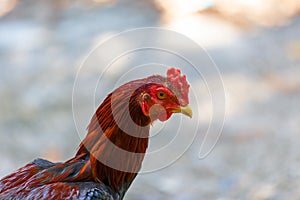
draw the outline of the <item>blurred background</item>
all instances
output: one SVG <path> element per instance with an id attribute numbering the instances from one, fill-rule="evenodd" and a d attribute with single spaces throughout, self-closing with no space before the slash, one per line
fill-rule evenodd
<path id="1" fill-rule="evenodd" d="M 219 142 L 209 156 L 202 160 L 198 159 L 199 146 L 194 145 L 176 162 L 171 166 L 153 173 L 139 175 L 128 192 L 125 199 L 132 200 L 174 199 L 183 200 L 216 199 L 252 199 L 256 200 L 269 199 L 299 199 L 300 195 L 300 77 L 300 0 L 202 0 L 191 0 L 187 2 L 176 0 L 85 0 L 78 1 L 62 0 L 0 0 L 0 162 L 0 178 L 39 156 L 54 161 L 62 161 L 73 156 L 80 141 L 72 117 L 72 89 L 78 67 L 90 50 L 103 39 L 122 31 L 133 28 L 148 27 L 162 27 L 181 33 L 195 41 L 206 49 L 219 67 L 224 83 L 227 101 L 226 114 L 226 122 Z M 117 79 L 113 73 L 108 79 L 107 85 L 114 84 Z"/>

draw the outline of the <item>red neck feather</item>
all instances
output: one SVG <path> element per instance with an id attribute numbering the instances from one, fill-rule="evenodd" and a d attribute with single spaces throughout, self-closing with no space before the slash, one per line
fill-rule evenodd
<path id="1" fill-rule="evenodd" d="M 104 183 L 123 196 L 135 177 L 141 166 L 148 144 L 148 138 L 151 121 L 149 117 L 145 116 L 142 111 L 139 102 L 140 97 L 143 91 L 151 84 L 164 81 L 163 77 L 157 76 L 153 76 L 148 78 L 130 82 L 120 87 L 107 97 L 97 110 L 92 119 L 88 127 L 88 133 L 86 137 L 81 143 L 76 156 L 84 154 L 88 155 L 92 173 L 94 180 Z"/>

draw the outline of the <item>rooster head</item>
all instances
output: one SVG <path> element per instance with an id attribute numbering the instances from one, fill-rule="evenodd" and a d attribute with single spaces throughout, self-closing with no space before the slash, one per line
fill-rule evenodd
<path id="1" fill-rule="evenodd" d="M 170 118 L 173 113 L 181 113 L 190 117 L 192 117 L 192 111 L 188 104 L 189 104 L 189 97 L 188 99 L 189 89 L 190 85 L 188 83 L 185 75 L 181 75 L 180 69 L 170 68 L 167 72 L 167 76 L 162 83 L 155 83 L 148 87 L 146 91 L 141 94 L 141 106 L 143 114 L 150 117 L 152 121 L 158 119 L 161 121 L 165 121 Z"/>

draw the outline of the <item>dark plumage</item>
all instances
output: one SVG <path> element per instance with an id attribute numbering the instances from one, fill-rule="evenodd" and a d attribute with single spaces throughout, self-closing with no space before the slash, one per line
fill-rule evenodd
<path id="1" fill-rule="evenodd" d="M 121 86 L 111 93 L 107 97 L 99 107 L 89 123 L 87 135 L 80 145 L 75 157 L 63 163 L 54 163 L 41 159 L 37 159 L 0 180 L 0 199 L 86 199 L 114 200 L 122 199 L 141 167 L 148 144 L 148 139 L 150 124 L 157 119 L 165 121 L 174 113 L 180 112 L 191 117 L 191 109 L 187 107 L 189 86 L 185 79 L 185 76 L 180 76 L 180 71 L 172 68 L 168 70 L 168 77 L 154 76 L 129 82 Z"/>

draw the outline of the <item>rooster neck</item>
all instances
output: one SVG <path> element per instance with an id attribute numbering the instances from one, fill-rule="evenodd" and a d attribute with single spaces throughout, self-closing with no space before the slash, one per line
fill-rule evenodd
<path id="1" fill-rule="evenodd" d="M 151 122 L 150 118 L 144 115 L 139 104 L 139 97 L 141 93 L 142 87 L 138 90 L 134 91 L 128 91 L 128 86 L 124 88 L 124 86 L 119 88 L 107 97 L 97 110 L 88 127 L 88 133 L 86 137 L 80 145 L 77 156 L 84 154 L 89 155 L 92 174 L 94 180 L 105 184 L 123 196 L 134 179 L 141 167 L 148 144 L 149 131 Z"/>

